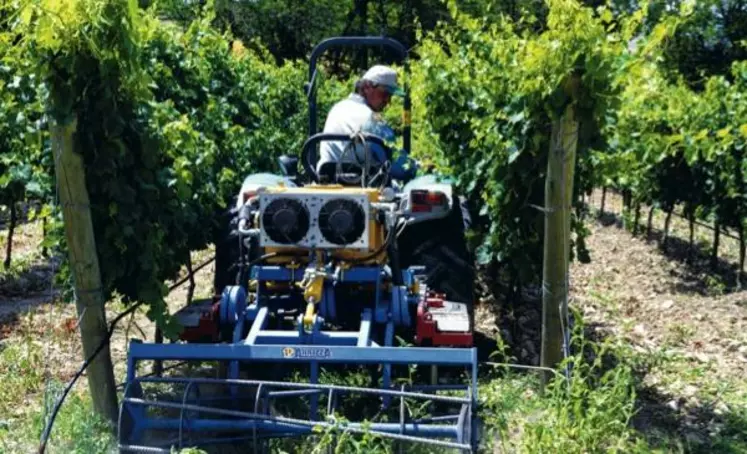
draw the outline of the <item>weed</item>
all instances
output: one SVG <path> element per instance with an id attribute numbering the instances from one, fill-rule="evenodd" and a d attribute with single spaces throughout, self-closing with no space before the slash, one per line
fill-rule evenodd
<path id="1" fill-rule="evenodd" d="M 723 277 L 713 274 L 708 274 L 704 276 L 704 282 L 710 293 L 714 295 L 722 295 L 726 293 L 728 286 Z"/>
<path id="2" fill-rule="evenodd" d="M 666 346 L 684 346 L 695 334 L 695 329 L 689 325 L 681 324 L 669 325 L 666 337 L 665 335 L 664 344 Z"/>
<path id="3" fill-rule="evenodd" d="M 2 370 L 3 386 L 0 386 L 0 453 L 25 452 L 21 449 L 17 449 L 18 444 L 27 436 L 26 431 L 22 429 L 23 423 L 27 421 L 28 403 L 28 396 L 32 395 L 40 390 L 43 382 L 41 363 L 42 359 L 41 350 L 29 345 L 20 344 L 7 346 L 0 354 L 0 370 Z"/>
<path id="4" fill-rule="evenodd" d="M 50 454 L 59 453 L 68 453 L 79 454 L 115 452 L 116 444 L 110 424 L 97 415 L 94 411 L 87 387 L 79 387 L 78 392 L 72 393 L 68 396 L 56 420 L 47 450 Z M 60 393 L 64 384 L 53 380 L 49 385 L 47 397 L 49 410 Z M 41 433 L 46 419 L 44 414 L 38 414 L 33 420 L 33 433 L 37 434 Z"/>
<path id="5" fill-rule="evenodd" d="M 570 366 L 570 377 L 558 376 L 550 382 L 543 396 L 540 391 L 537 380 L 526 376 L 507 375 L 501 379 L 491 381 L 482 388 L 483 412 L 489 440 L 497 440 L 503 452 L 633 452 L 645 450 L 646 445 L 632 430 L 629 423 L 634 413 L 636 395 L 633 368 L 618 357 L 617 347 L 608 341 L 596 344 L 584 339 L 582 323 L 576 322 L 572 344 L 576 354 L 566 359 L 564 366 Z"/>

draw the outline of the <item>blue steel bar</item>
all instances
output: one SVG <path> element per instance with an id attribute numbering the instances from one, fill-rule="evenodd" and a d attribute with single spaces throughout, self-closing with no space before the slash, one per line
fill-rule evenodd
<path id="1" fill-rule="evenodd" d="M 256 266 L 252 268 L 252 278 L 261 281 L 302 281 L 306 269 L 300 268 L 293 270 L 284 267 L 274 266 Z"/>
<path id="2" fill-rule="evenodd" d="M 381 274 L 381 269 L 378 267 L 354 267 L 341 274 L 340 282 L 377 282 Z"/>
<path id="3" fill-rule="evenodd" d="M 336 320 L 336 303 L 334 295 L 334 287 L 331 285 L 326 285 L 324 291 L 322 316 L 330 320 Z"/>
<path id="4" fill-rule="evenodd" d="M 269 416 L 267 420 L 237 419 L 233 420 L 227 419 L 210 419 L 202 418 L 189 421 L 185 423 L 185 430 L 197 432 L 204 431 L 249 431 L 255 428 L 259 430 L 291 432 L 298 434 L 309 434 L 314 433 L 314 425 L 327 425 L 324 423 L 315 421 L 305 425 L 273 420 Z M 442 425 L 407 423 L 404 427 L 404 435 L 438 437 L 456 439 L 458 435 L 455 425 Z M 340 423 L 340 429 L 357 429 L 362 430 L 366 428 L 371 432 L 377 432 L 399 434 L 402 427 L 399 423 Z M 147 419 L 144 425 L 144 430 L 178 430 L 180 423 L 178 418 L 170 419 Z"/>
<path id="5" fill-rule="evenodd" d="M 370 309 L 365 309 L 362 314 L 362 316 L 358 338 L 357 347 L 367 347 L 369 343 L 370 337 L 371 324 L 372 314 Z"/>
<path id="6" fill-rule="evenodd" d="M 241 431 L 257 429 L 272 431 L 295 432 L 299 434 L 312 433 L 315 426 L 334 427 L 334 423 L 315 421 L 308 421 L 261 414 L 210 408 L 196 405 L 184 405 L 174 402 L 152 401 L 131 398 L 123 400 L 123 404 L 182 409 L 199 412 L 212 413 L 243 418 L 234 420 L 201 418 L 182 422 L 178 418 L 164 419 L 147 419 L 141 423 L 144 430 L 178 430 L 181 423 L 188 431 Z M 459 433 L 455 425 L 407 423 L 403 425 L 399 423 L 346 423 L 338 423 L 339 428 L 357 431 L 365 430 L 372 432 L 418 436 L 440 437 L 458 439 Z M 458 447 L 469 448 L 467 444 Z"/>
<path id="7" fill-rule="evenodd" d="M 306 389 L 304 390 L 296 390 L 274 391 L 268 392 L 267 395 L 269 398 L 292 397 L 297 397 L 309 395 L 314 394 L 321 394 L 326 390 L 320 389 Z"/>
<path id="8" fill-rule="evenodd" d="M 385 342 L 386 348 L 392 348 L 394 337 L 394 323 L 391 321 L 389 321 L 386 326 L 385 331 Z M 383 371 L 382 384 L 384 388 L 389 388 L 391 384 L 391 379 L 392 363 L 388 362 L 383 365 Z M 390 403 L 390 397 L 384 397 L 382 403 L 384 408 L 388 408 Z"/>
<path id="9" fill-rule="evenodd" d="M 336 391 L 362 394 L 389 395 L 395 397 L 401 396 L 441 402 L 468 404 L 472 402 L 472 398 L 443 395 L 426 395 L 417 392 L 375 388 L 369 388 L 324 384 L 318 384 L 241 379 L 233 379 L 170 377 L 158 377 L 148 376 L 136 378 L 134 383 L 128 384 L 128 388 L 132 385 L 145 383 L 164 384 L 187 384 L 191 383 L 211 385 L 222 385 L 226 386 L 235 385 L 247 387 L 271 387 L 297 389 L 320 389 L 327 390 L 332 389 Z M 452 390 L 452 385 L 443 385 L 444 389 Z M 469 391 L 469 385 L 463 385 L 464 391 Z"/>
<path id="10" fill-rule="evenodd" d="M 282 344 L 283 346 L 292 345 L 301 345 L 299 333 L 295 331 L 279 330 L 262 330 L 257 332 L 252 345 L 275 345 Z M 351 331 L 347 332 L 321 332 L 306 336 L 315 344 L 319 341 L 324 343 L 317 346 L 331 345 L 344 346 L 355 346 L 359 338 L 359 333 Z"/>
<path id="11" fill-rule="evenodd" d="M 264 327 L 266 323 L 268 310 L 267 306 L 263 306 L 258 311 L 255 319 L 251 326 L 250 331 L 245 341 L 246 344 L 252 344 L 256 342 L 256 339 L 260 332 Z"/>
<path id="12" fill-rule="evenodd" d="M 275 361 L 280 360 L 290 363 L 307 363 L 314 360 L 325 363 L 400 364 L 434 364 L 448 366 L 473 366 L 473 372 L 476 372 L 476 348 L 464 349 L 452 348 L 398 347 L 361 348 L 352 346 L 318 346 L 215 344 L 146 344 L 134 342 L 129 345 L 131 362 L 143 360 L 201 360 L 224 361 L 236 360 L 245 361 Z M 310 356 L 289 356 L 288 348 L 305 351 L 310 350 Z M 473 384 L 476 388 L 476 377 L 473 377 Z"/>

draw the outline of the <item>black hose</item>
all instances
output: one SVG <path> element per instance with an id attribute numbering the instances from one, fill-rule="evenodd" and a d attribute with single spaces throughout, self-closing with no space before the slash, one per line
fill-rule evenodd
<path id="1" fill-rule="evenodd" d="M 74 385 L 90 364 L 109 342 L 119 321 L 133 312 L 145 302 L 141 301 L 134 304 L 120 314 L 111 322 L 106 336 L 100 343 L 96 349 L 84 362 L 73 378 L 69 381 L 60 397 L 55 404 L 50 417 L 45 426 L 41 439 L 38 452 L 40 454 L 44 454 L 54 422 L 59 411 L 67 396 Z M 197 272 L 214 261 L 214 256 L 203 263 L 193 270 L 190 274 L 169 287 L 168 292 L 169 293 L 186 282 Z M 248 263 L 249 267 L 269 258 L 281 255 L 277 252 L 262 255 Z"/>
<path id="2" fill-rule="evenodd" d="M 395 235 L 394 233 L 396 229 L 394 226 L 388 232 L 384 243 L 377 249 L 373 252 L 364 256 L 352 259 L 346 261 L 351 264 L 356 264 L 364 262 L 374 258 L 384 251 L 384 250 L 389 248 L 390 244 L 394 242 Z"/>

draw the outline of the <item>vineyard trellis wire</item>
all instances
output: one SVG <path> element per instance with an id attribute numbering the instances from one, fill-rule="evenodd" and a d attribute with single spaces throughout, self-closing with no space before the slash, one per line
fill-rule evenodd
<path id="1" fill-rule="evenodd" d="M 676 211 L 676 207 L 672 207 L 669 211 L 664 211 L 665 216 L 664 223 L 660 230 L 661 234 L 660 245 L 666 248 L 671 236 L 670 217 L 677 217 L 688 223 L 689 227 L 688 253 L 687 261 L 691 262 L 694 256 L 699 250 L 694 241 L 694 227 L 698 226 L 707 229 L 711 234 L 711 244 L 708 252 L 710 265 L 712 269 L 723 266 L 718 263 L 723 260 L 728 267 L 731 260 L 737 260 L 733 264 L 734 277 L 736 290 L 742 289 L 747 277 L 745 266 L 745 237 L 731 232 L 723 226 L 719 226 L 715 223 L 709 225 L 706 220 L 700 220 L 693 217 L 688 217 L 685 213 Z M 619 217 L 625 225 L 625 219 L 630 217 L 630 209 L 640 210 L 645 206 L 641 205 L 634 208 L 626 205 L 624 193 L 607 188 L 596 188 L 583 203 L 587 212 L 591 207 L 596 207 L 599 216 L 604 217 L 611 214 Z M 719 248 L 721 236 L 727 238 L 737 244 L 738 254 L 736 258 L 730 254 L 723 253 Z M 653 215 L 658 208 L 655 204 L 646 207 L 649 211 L 645 224 L 646 228 L 645 237 L 650 239 L 654 230 Z M 617 209 L 610 208 L 608 196 L 611 193 L 620 199 L 621 206 Z M 642 226 L 636 215 L 632 222 L 631 232 L 634 236 L 639 233 L 638 228 Z M 599 201 L 595 201 L 590 195 L 599 192 Z"/>

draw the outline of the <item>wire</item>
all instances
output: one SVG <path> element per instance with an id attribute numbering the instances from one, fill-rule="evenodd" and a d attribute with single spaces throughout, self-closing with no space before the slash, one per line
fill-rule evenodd
<path id="1" fill-rule="evenodd" d="M 117 323 L 126 316 L 133 312 L 144 303 L 138 302 L 120 314 L 111 322 L 106 337 L 100 343 L 92 355 L 89 356 L 75 375 L 67 384 L 62 394 L 56 403 L 45 427 L 40 444 L 39 450 L 39 454 L 44 454 L 51 431 L 53 425 L 57 415 L 66 397 L 79 378 L 98 354 L 102 351 L 104 347 L 108 345 Z"/>
<path id="2" fill-rule="evenodd" d="M 80 377 L 90 364 L 109 342 L 115 330 L 117 323 L 140 307 L 145 302 L 141 301 L 134 304 L 126 310 L 121 313 L 111 322 L 106 336 L 100 343 L 96 349 L 84 362 L 73 378 L 69 381 L 60 397 L 57 401 L 47 422 L 42 435 L 38 452 L 40 454 L 44 454 L 55 419 L 64 401 L 72 388 Z M 169 293 L 189 280 L 194 274 L 213 262 L 216 258 L 212 257 L 193 270 L 193 272 L 169 287 L 168 292 Z M 267 259 L 281 254 L 273 252 L 261 256 L 249 262 L 248 267 Z"/>
<path id="3" fill-rule="evenodd" d="M 392 227 L 387 233 L 387 236 L 384 242 L 378 249 L 371 253 L 364 256 L 346 261 L 351 264 L 361 263 L 374 258 L 377 256 L 387 248 L 393 240 L 395 236 L 395 232 L 396 228 Z"/>

